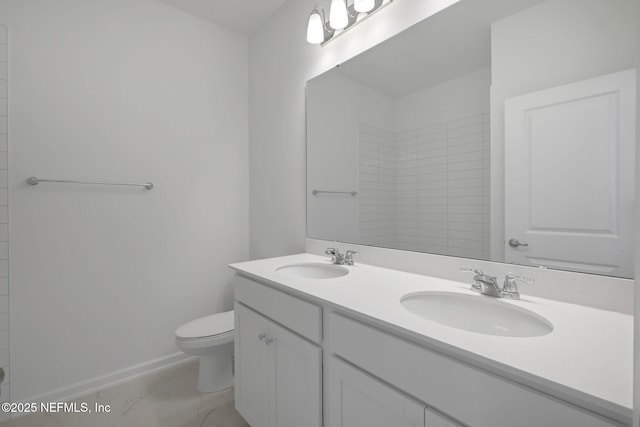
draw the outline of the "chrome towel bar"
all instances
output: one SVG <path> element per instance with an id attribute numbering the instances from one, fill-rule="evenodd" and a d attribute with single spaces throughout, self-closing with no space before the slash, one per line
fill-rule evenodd
<path id="1" fill-rule="evenodd" d="M 316 196 L 319 194 L 325 193 L 330 194 L 348 194 L 355 197 L 359 193 L 356 191 L 333 191 L 317 190 L 316 189 L 312 190 L 312 195 Z"/>
<path id="2" fill-rule="evenodd" d="M 44 179 L 38 178 L 34 176 L 27 178 L 26 182 L 31 185 L 36 185 L 42 182 L 53 183 L 79 184 L 86 185 L 99 185 L 122 186 L 130 186 L 143 187 L 149 190 L 154 189 L 154 184 L 150 182 L 146 183 L 127 183 L 109 182 L 87 181 L 66 180 Z"/>

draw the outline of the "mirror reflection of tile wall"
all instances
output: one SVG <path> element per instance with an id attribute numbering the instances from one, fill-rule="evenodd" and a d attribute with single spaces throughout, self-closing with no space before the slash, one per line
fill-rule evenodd
<path id="1" fill-rule="evenodd" d="M 482 114 L 399 132 L 394 132 L 359 123 L 359 236 L 362 244 L 482 259 L 489 258 L 489 143 L 489 114 Z"/>

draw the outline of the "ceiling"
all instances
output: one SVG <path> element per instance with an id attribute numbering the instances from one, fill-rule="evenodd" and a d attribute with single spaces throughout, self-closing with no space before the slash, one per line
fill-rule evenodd
<path id="1" fill-rule="evenodd" d="M 542 0 L 484 0 L 463 0 L 379 45 L 342 64 L 336 69 L 338 73 L 350 79 L 394 97 L 400 97 L 454 78 L 463 76 L 479 69 L 489 67 L 491 59 L 491 23 L 541 2 Z"/>
<path id="2" fill-rule="evenodd" d="M 250 35 L 282 5 L 287 0 L 157 0 L 161 2 L 174 7 L 187 13 L 204 19 L 232 30 L 243 34 Z"/>

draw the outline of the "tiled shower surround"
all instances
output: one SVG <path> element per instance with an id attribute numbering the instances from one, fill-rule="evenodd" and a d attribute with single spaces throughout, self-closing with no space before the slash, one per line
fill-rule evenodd
<path id="1" fill-rule="evenodd" d="M 393 132 L 363 124 L 359 124 L 359 223 L 360 243 L 368 245 L 377 245 L 399 249 L 423 251 L 446 255 L 483 259 L 489 258 L 489 181 L 490 177 L 489 152 L 489 114 L 482 114 L 400 132 Z"/>

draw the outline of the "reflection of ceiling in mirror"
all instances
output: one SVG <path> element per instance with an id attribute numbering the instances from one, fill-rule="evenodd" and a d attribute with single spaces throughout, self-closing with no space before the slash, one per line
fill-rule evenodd
<path id="1" fill-rule="evenodd" d="M 541 2 L 544 0 L 511 0 L 507 2 L 503 0 L 461 0 L 460 2 L 429 18 L 429 25 L 417 25 L 376 47 L 340 65 L 337 72 L 345 77 L 394 97 L 400 97 L 437 84 L 490 66 L 490 27 L 491 23 Z"/>

